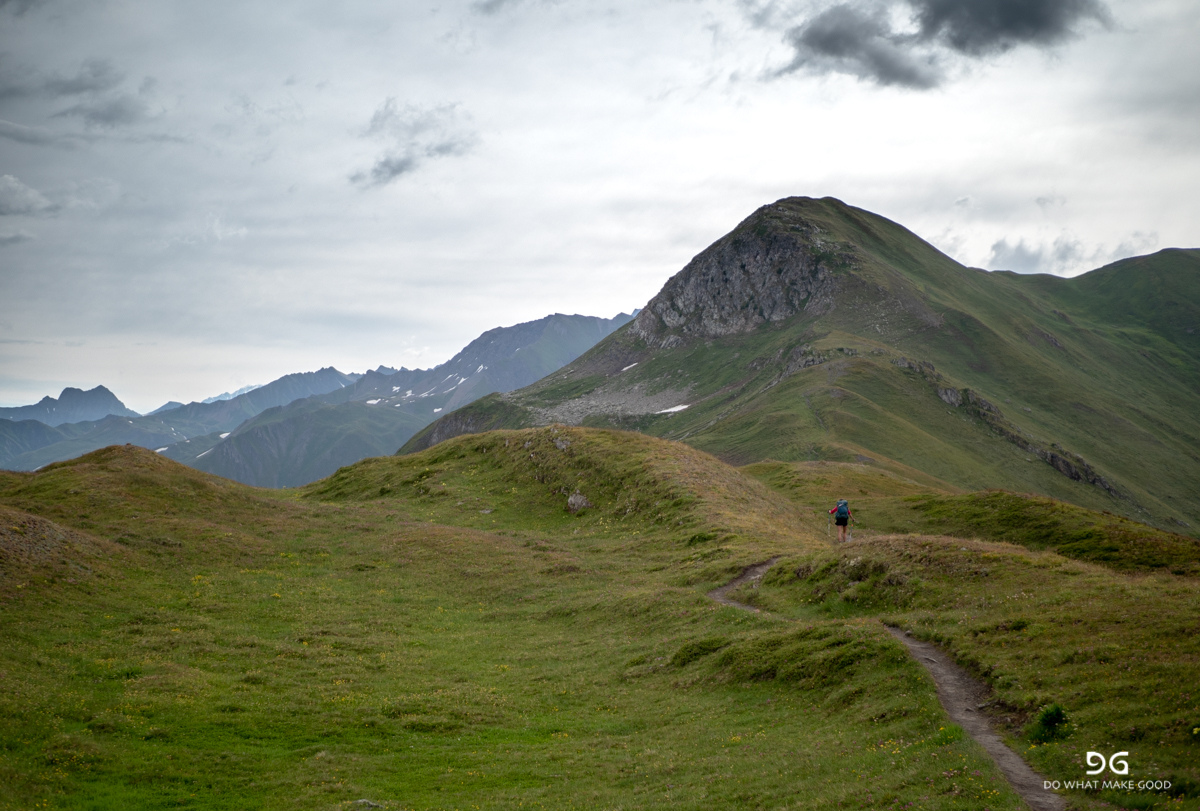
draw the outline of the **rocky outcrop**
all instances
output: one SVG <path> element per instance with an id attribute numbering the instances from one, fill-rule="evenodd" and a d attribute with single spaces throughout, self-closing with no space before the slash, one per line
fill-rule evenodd
<path id="1" fill-rule="evenodd" d="M 568 497 L 567 504 L 568 511 L 574 514 L 586 509 L 594 506 L 581 492 L 577 491 Z"/>
<path id="2" fill-rule="evenodd" d="M 817 226 L 787 206 L 776 203 L 759 209 L 729 234 L 702 252 L 668 282 L 635 319 L 631 330 L 650 344 L 667 348 L 682 341 L 682 336 L 713 337 L 747 332 L 765 323 L 781 321 L 804 311 L 817 316 L 833 309 L 836 284 L 833 269 L 854 265 L 855 258 L 848 247 L 835 242 Z"/>
<path id="3" fill-rule="evenodd" d="M 893 361 L 895 365 L 918 372 L 935 388 L 939 399 L 955 408 L 966 407 L 1004 439 L 1040 459 L 1071 480 L 1083 482 L 1098 487 L 1116 499 L 1129 500 L 1128 496 L 1120 491 L 1094 469 L 1084 458 L 1061 447 L 1055 443 L 1045 444 L 1028 437 L 1015 425 L 1007 419 L 999 408 L 969 388 L 956 388 L 948 385 L 944 377 L 936 371 L 932 363 L 902 357 Z"/>

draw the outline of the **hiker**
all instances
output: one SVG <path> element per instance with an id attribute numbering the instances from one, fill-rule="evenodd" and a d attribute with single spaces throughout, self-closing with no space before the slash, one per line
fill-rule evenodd
<path id="1" fill-rule="evenodd" d="M 847 538 L 848 525 L 850 521 L 854 520 L 848 504 L 848 501 L 844 499 L 839 499 L 835 507 L 827 512 L 835 516 L 835 523 L 838 529 L 838 543 L 845 543 Z"/>

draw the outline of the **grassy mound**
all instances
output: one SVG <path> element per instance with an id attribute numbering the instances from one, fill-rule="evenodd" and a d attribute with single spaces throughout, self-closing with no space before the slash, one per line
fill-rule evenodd
<path id="1" fill-rule="evenodd" d="M 274 502 L 256 495 L 253 489 L 197 471 L 138 446 L 124 445 L 106 447 L 71 460 L 48 465 L 33 473 L 0 473 L 0 496 L 5 502 L 39 514 L 69 517 L 86 527 L 94 524 L 98 527 L 130 510 L 166 515 L 194 516 L 215 515 L 261 508 Z"/>
<path id="2" fill-rule="evenodd" d="M 374 500 L 404 502 L 423 516 L 440 522 L 491 529 L 564 530 L 586 535 L 653 536 L 693 547 L 744 541 L 760 544 L 820 544 L 813 519 L 756 480 L 706 454 L 685 445 L 631 432 L 558 426 L 460 436 L 417 454 L 365 460 L 303 490 L 305 498 L 318 501 Z"/>
<path id="3" fill-rule="evenodd" d="M 143 553 L 166 564 L 187 565 L 213 557 L 247 561 L 262 547 L 263 539 L 285 530 L 295 514 L 295 508 L 272 494 L 197 471 L 138 446 L 124 445 L 104 448 L 72 460 L 49 465 L 34 473 L 0 473 L 0 503 L 116 544 L 117 548 Z"/>

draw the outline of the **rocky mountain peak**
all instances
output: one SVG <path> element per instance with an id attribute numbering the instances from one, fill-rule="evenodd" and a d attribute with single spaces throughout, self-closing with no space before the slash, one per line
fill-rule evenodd
<path id="1" fill-rule="evenodd" d="M 839 201 L 787 198 L 758 209 L 732 231 L 699 254 L 671 279 L 638 315 L 631 330 L 651 344 L 667 347 L 690 337 L 714 337 L 751 331 L 764 323 L 786 320 L 804 310 L 815 316 L 834 308 L 834 269 L 854 262 L 849 246 L 835 241 L 808 213 L 815 207 L 842 205 Z"/>

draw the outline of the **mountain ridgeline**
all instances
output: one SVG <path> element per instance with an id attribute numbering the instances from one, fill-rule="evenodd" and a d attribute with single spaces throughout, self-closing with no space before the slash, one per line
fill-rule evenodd
<path id="1" fill-rule="evenodd" d="M 68 388 L 58 402 L 46 397 L 39 405 L 9 410 L 22 419 L 0 421 L 0 466 L 14 470 L 30 470 L 110 445 L 132 444 L 156 450 L 164 456 L 244 483 L 270 487 L 295 486 L 314 481 L 364 457 L 390 454 L 438 415 L 490 393 L 507 391 L 534 382 L 569 362 L 633 317 L 624 313 L 610 319 L 578 315 L 555 314 L 538 320 L 486 331 L 445 364 L 426 370 L 379 368 L 362 375 L 345 374 L 331 367 L 312 372 L 289 375 L 238 395 L 187 404 L 169 403 L 142 417 L 127 409 L 104 387 L 85 393 Z M 50 426 L 41 418 L 29 419 L 27 414 L 43 415 L 77 402 L 81 393 L 94 399 L 95 420 Z"/>
<path id="2" fill-rule="evenodd" d="M 344 387 L 261 411 L 228 433 L 213 433 L 165 448 L 162 454 L 208 472 L 257 486 L 284 487 L 308 484 L 362 458 L 392 454 L 411 436 L 441 414 L 489 393 L 504 392 L 529 384 L 562 367 L 633 317 L 624 313 L 610 319 L 588 316 L 555 314 L 538 320 L 485 332 L 447 362 L 428 370 L 372 370 Z"/>
<path id="3" fill-rule="evenodd" d="M 243 422 L 266 409 L 316 394 L 323 394 L 352 384 L 358 378 L 328 367 L 315 372 L 291 374 L 235 398 L 207 403 L 192 403 L 174 408 L 157 410 L 152 414 L 140 417 L 133 411 L 114 412 L 90 421 L 62 424 L 47 431 L 44 422 L 29 419 L 13 422 L 0 422 L 0 465 L 9 470 L 32 470 L 49 463 L 72 458 L 109 445 L 130 444 L 153 449 L 165 448 L 173 444 L 190 442 L 193 437 L 231 431 Z"/>
<path id="4" fill-rule="evenodd" d="M 631 429 L 686 442 L 730 462 L 829 460 L 869 463 L 955 488 L 1032 491 L 1195 535 L 1200 524 L 1200 423 L 1200 251 L 1173 249 L 1121 261 L 1072 279 L 983 271 L 962 266 L 896 223 L 833 199 L 787 198 L 757 211 L 674 275 L 633 321 L 554 374 L 524 389 L 483 398 L 442 418 L 412 438 L 401 452 L 417 451 L 456 434 L 557 423 Z"/>

